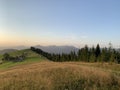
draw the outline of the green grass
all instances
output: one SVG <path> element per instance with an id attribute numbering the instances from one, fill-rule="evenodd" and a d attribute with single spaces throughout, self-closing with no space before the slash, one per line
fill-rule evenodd
<path id="1" fill-rule="evenodd" d="M 8 54 L 12 55 L 10 56 L 15 56 L 20 55 L 24 53 L 27 53 L 29 57 L 30 56 L 37 56 L 39 55 L 35 53 L 29 49 L 25 49 L 23 50 L 19 50 Z"/>
<path id="2" fill-rule="evenodd" d="M 22 54 L 22 53 L 26 53 L 27 55 L 26 59 L 24 61 L 20 62 L 13 62 L 9 61 L 5 62 L 2 64 L 0 64 L 0 70 L 7 69 L 8 69 L 15 66 L 23 64 L 28 64 L 36 62 L 38 62 L 46 60 L 46 58 L 37 54 L 32 51 L 28 49 L 25 50 L 15 51 L 16 52 L 8 53 L 12 56 L 18 56 Z M 0 59 L 2 59 L 2 55 L 0 55 Z"/>
<path id="3" fill-rule="evenodd" d="M 38 57 L 33 57 L 25 59 L 25 61 L 19 62 L 6 62 L 0 65 L 0 69 L 7 69 L 11 67 L 12 67 L 23 64 L 30 64 L 31 63 L 43 61 L 45 59 Z"/>

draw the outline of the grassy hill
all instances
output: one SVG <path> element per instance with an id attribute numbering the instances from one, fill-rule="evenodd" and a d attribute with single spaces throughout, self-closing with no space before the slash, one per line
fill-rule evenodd
<path id="1" fill-rule="evenodd" d="M 120 90 L 120 65 L 118 64 L 98 63 L 93 63 L 73 62 L 53 62 L 46 59 L 46 58 L 39 55 L 35 53 L 28 49 L 25 50 L 17 51 L 10 53 L 11 56 L 21 55 L 23 53 L 27 53 L 27 55 L 26 59 L 22 62 L 6 62 L 0 65 L 0 90 Z"/>
<path id="2" fill-rule="evenodd" d="M 90 63 L 72 62 L 64 62 L 62 63 L 46 61 L 44 62 L 30 63 L 28 64 L 15 66 L 10 69 L 8 69 L 0 71 L 0 90 L 120 90 L 120 76 L 119 71 L 115 70 L 114 68 L 118 68 L 120 69 L 120 65 L 116 66 L 116 65 L 103 64 L 102 67 L 100 63 L 96 65 L 95 63 Z M 111 67 L 115 67 L 113 68 Z"/>
<path id="3" fill-rule="evenodd" d="M 24 64 L 28 64 L 36 62 L 38 62 L 46 60 L 48 60 L 44 57 L 39 55 L 32 51 L 28 49 L 24 49 L 26 50 L 21 50 L 9 53 L 11 57 L 12 56 L 18 56 L 24 53 L 26 53 L 27 54 L 25 60 L 21 62 L 12 62 L 8 61 L 10 62 L 5 62 L 2 64 L 0 64 L 0 71 L 2 69 L 6 69 L 12 67 L 16 65 Z M 2 55 L 0 55 L 0 62 L 2 59 Z"/>

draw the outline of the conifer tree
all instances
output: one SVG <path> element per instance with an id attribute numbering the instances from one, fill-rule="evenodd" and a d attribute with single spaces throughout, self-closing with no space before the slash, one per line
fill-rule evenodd
<path id="1" fill-rule="evenodd" d="M 95 54 L 96 58 L 98 58 L 100 56 L 101 52 L 99 44 L 97 44 Z"/>

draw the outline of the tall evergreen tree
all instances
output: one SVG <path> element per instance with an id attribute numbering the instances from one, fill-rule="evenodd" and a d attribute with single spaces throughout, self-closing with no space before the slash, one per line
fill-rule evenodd
<path id="1" fill-rule="evenodd" d="M 97 58 L 101 53 L 100 47 L 99 44 L 97 44 L 95 54 Z"/>
<path id="2" fill-rule="evenodd" d="M 89 61 L 91 62 L 95 62 L 96 58 L 95 54 L 95 50 L 94 45 L 90 50 L 90 54 Z"/>
<path id="3" fill-rule="evenodd" d="M 100 56 L 101 52 L 99 44 L 97 44 L 95 52 L 96 59 L 95 62 L 98 61 L 100 61 Z"/>

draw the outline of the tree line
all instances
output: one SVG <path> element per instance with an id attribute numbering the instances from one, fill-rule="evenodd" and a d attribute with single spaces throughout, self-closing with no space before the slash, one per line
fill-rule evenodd
<path id="1" fill-rule="evenodd" d="M 76 61 L 91 62 L 109 62 L 120 63 L 120 52 L 112 48 L 111 46 L 108 48 L 104 47 L 106 48 L 100 48 L 100 46 L 98 43 L 96 47 L 89 48 L 86 44 L 84 48 L 79 49 L 77 53 L 73 51 L 72 50 L 70 54 L 61 53 L 63 54 L 54 54 L 46 52 L 43 51 L 43 50 L 33 47 L 31 47 L 31 50 L 45 57 L 50 60 L 58 62 L 69 61 Z"/>
<path id="2" fill-rule="evenodd" d="M 8 55 L 10 54 L 7 53 L 3 54 L 2 62 L 3 61 L 10 61 L 17 62 L 22 61 L 26 58 L 26 54 L 24 52 L 23 54 L 18 56 L 13 56 L 15 57 Z"/>

